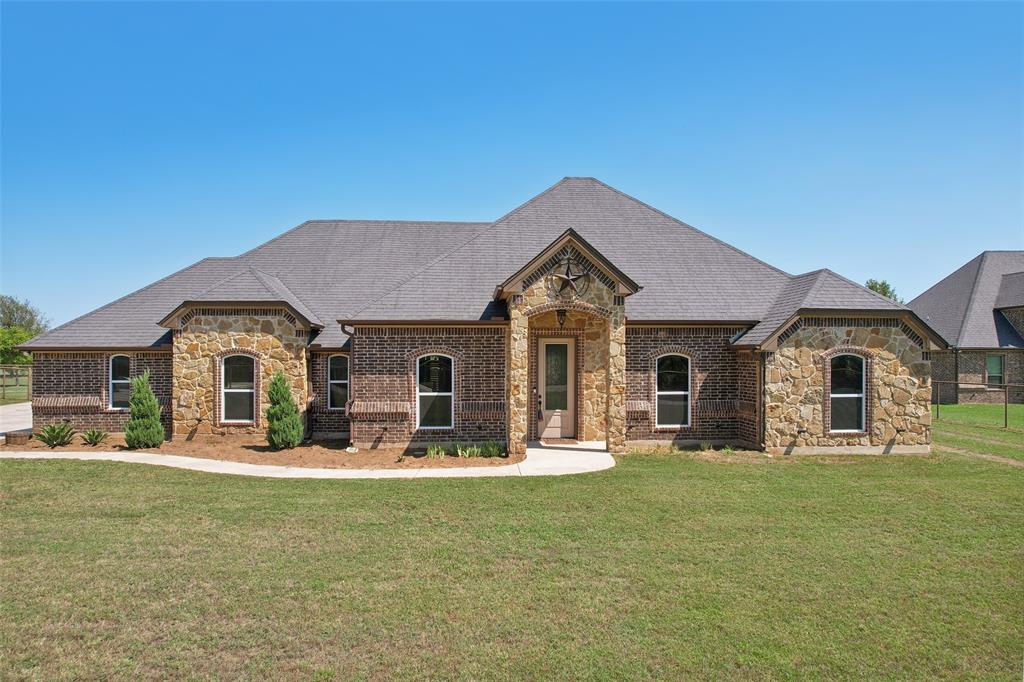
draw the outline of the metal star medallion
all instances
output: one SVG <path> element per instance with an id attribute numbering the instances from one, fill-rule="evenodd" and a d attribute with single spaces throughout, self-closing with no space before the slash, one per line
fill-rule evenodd
<path id="1" fill-rule="evenodd" d="M 558 270 L 551 275 L 559 284 L 557 292 L 559 296 L 565 296 L 570 294 L 578 297 L 587 282 L 588 276 L 571 257 L 566 257 L 560 265 Z"/>

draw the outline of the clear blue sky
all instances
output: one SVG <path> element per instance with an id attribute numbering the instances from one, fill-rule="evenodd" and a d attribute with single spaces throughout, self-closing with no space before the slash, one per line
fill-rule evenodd
<path id="1" fill-rule="evenodd" d="M 1024 6 L 1020 3 L 574 4 L 18 3 L 2 3 L 2 291 L 34 301 L 59 324 L 208 255 L 235 255 L 308 218 L 493 219 L 567 175 L 593 175 L 794 274 L 826 266 L 853 279 L 886 278 L 908 299 L 983 249 L 1024 249 Z"/>

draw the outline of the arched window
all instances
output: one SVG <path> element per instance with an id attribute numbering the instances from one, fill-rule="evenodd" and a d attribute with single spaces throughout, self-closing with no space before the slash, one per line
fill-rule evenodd
<path id="1" fill-rule="evenodd" d="M 830 365 L 831 374 L 830 403 L 830 430 L 834 432 L 859 432 L 865 429 L 865 358 L 850 354 L 842 354 L 831 358 Z"/>
<path id="2" fill-rule="evenodd" d="M 342 355 L 331 355 L 328 360 L 328 409 L 335 410 L 343 409 L 348 401 L 349 389 L 349 357 Z"/>
<path id="3" fill-rule="evenodd" d="M 686 356 L 678 354 L 667 354 L 656 358 L 656 427 L 687 427 L 690 423 L 690 361 Z"/>
<path id="4" fill-rule="evenodd" d="M 129 407 L 130 389 L 130 358 L 125 355 L 114 355 L 110 357 L 109 374 L 109 407 L 113 409 L 125 409 Z"/>
<path id="5" fill-rule="evenodd" d="M 419 357 L 417 361 L 417 424 L 420 429 L 442 429 L 453 428 L 454 420 L 453 358 L 445 355 L 432 354 Z"/>
<path id="6" fill-rule="evenodd" d="M 247 355 L 231 355 L 223 358 L 222 363 L 222 422 L 251 423 L 255 421 L 255 359 Z"/>

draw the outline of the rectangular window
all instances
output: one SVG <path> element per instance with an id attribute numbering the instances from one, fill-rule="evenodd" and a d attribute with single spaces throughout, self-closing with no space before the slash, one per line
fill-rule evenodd
<path id="1" fill-rule="evenodd" d="M 328 409 L 335 410 L 344 409 L 349 397 L 349 360 L 347 356 L 336 355 L 329 358 L 328 377 Z"/>
<path id="2" fill-rule="evenodd" d="M 991 387 L 1001 388 L 1004 383 L 1004 355 L 988 355 L 986 358 L 986 383 Z"/>
<path id="3" fill-rule="evenodd" d="M 690 363 L 688 357 L 678 354 L 667 354 L 656 359 L 656 406 L 656 427 L 688 427 L 690 423 Z"/>

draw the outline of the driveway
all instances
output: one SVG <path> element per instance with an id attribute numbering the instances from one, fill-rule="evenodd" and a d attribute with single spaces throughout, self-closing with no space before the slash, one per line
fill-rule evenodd
<path id="1" fill-rule="evenodd" d="M 0 433 L 4 433 L 12 431 L 31 429 L 32 425 L 32 414 L 30 402 L 23 402 L 14 404 L 4 405 L 0 406 Z"/>

